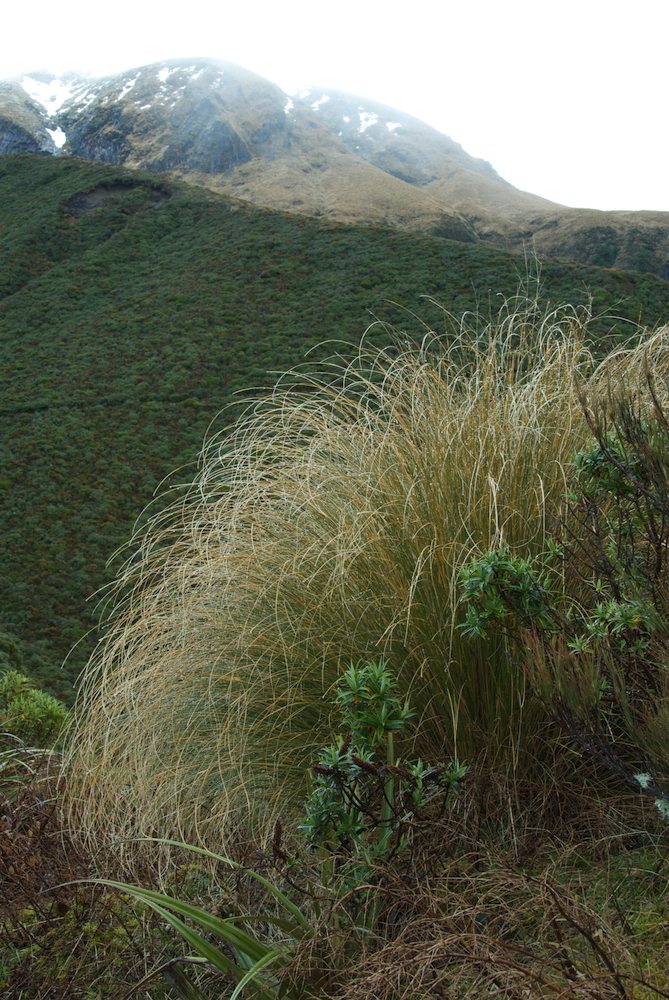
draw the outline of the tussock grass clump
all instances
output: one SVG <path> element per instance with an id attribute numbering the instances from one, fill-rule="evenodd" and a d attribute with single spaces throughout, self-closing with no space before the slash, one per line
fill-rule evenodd
<path id="1" fill-rule="evenodd" d="M 501 637 L 473 642 L 460 634 L 458 570 L 471 555 L 507 542 L 516 553 L 539 553 L 563 502 L 568 464 L 589 435 L 579 396 L 605 392 L 610 377 L 642 380 L 642 353 L 621 352 L 597 366 L 584 344 L 588 317 L 567 307 L 543 316 L 528 306 L 505 309 L 493 324 L 463 323 L 444 335 L 427 334 L 420 346 L 362 347 L 351 364 L 336 360 L 317 372 L 306 366 L 283 376 L 269 396 L 247 409 L 232 430 L 208 441 L 198 477 L 186 497 L 154 517 L 116 585 L 110 622 L 85 675 L 71 733 L 67 787 L 75 824 L 96 838 L 165 835 L 216 847 L 235 819 L 251 813 L 260 824 L 303 800 L 306 769 L 328 737 L 327 695 L 348 662 L 384 656 L 417 710 L 414 751 L 433 761 L 456 757 L 509 776 L 542 759 L 543 708 L 528 698 L 522 673 Z M 667 365 L 666 341 L 659 335 L 647 346 L 658 364 Z"/>

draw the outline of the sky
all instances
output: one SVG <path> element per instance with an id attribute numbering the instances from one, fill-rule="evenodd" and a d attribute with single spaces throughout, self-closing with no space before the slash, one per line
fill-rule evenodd
<path id="1" fill-rule="evenodd" d="M 458 141 L 469 154 L 488 160 L 502 177 L 522 189 L 573 207 L 669 211 L 669 0 L 458 0 L 384 0 L 339 0 L 335 3 L 298 0 L 194 0 L 169 7 L 164 0 L 122 0 L 96 5 L 80 0 L 32 0 L 3 12 L 0 79 L 42 69 L 57 72 L 74 70 L 102 76 L 170 58 L 210 57 L 231 61 L 262 75 L 289 92 L 308 86 L 337 89 L 380 101 L 423 120 Z"/>

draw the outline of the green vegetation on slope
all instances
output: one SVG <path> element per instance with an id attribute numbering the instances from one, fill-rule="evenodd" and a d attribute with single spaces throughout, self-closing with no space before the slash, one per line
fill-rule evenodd
<path id="1" fill-rule="evenodd" d="M 270 383 L 267 373 L 299 362 L 309 348 L 317 347 L 314 358 L 332 354 L 332 340 L 356 343 L 373 315 L 397 320 L 396 302 L 439 324 L 439 311 L 420 297 L 426 293 L 455 313 L 516 290 L 524 261 L 490 248 L 372 228 L 345 226 L 260 210 L 159 179 L 75 160 L 24 156 L 0 162 L 0 369 L 4 390 L 0 404 L 0 521 L 4 553 L 0 590 L 0 626 L 21 636 L 27 645 L 26 666 L 60 695 L 69 696 L 73 679 L 89 653 L 92 640 L 83 640 L 60 672 L 59 662 L 95 622 L 95 601 L 87 600 L 110 576 L 105 560 L 129 537 L 133 523 L 164 478 L 179 465 L 195 460 L 210 421 L 238 389 Z M 669 317 L 669 284 L 647 275 L 547 263 L 541 274 L 546 296 L 555 301 L 586 302 L 591 296 L 595 309 L 652 325 Z"/>

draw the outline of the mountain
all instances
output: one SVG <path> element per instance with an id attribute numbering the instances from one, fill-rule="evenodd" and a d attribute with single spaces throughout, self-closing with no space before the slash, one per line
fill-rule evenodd
<path id="1" fill-rule="evenodd" d="M 347 221 L 393 224 L 415 231 L 433 232 L 464 241 L 476 238 L 462 218 L 438 205 L 435 201 L 352 154 L 304 102 L 295 103 L 275 85 L 239 67 L 224 63 L 197 60 L 160 63 L 101 80 L 58 80 L 41 75 L 14 81 L 35 101 L 43 102 L 42 140 L 48 142 L 47 126 L 61 130 L 66 139 L 60 152 L 95 161 L 163 173 L 267 207 Z"/>
<path id="2" fill-rule="evenodd" d="M 0 90 L 0 152 L 32 152 L 75 156 L 92 161 L 163 173 L 261 206 L 313 217 L 394 227 L 466 242 L 483 241 L 514 252 L 530 248 L 542 254 L 599 266 L 643 270 L 669 280 L 669 213 L 600 211 L 566 208 L 511 186 L 484 161 L 469 156 L 455 141 L 409 115 L 354 95 L 315 89 L 290 97 L 269 81 L 235 65 L 211 60 L 193 59 L 162 62 L 98 80 L 33 74 L 5 83 Z"/>

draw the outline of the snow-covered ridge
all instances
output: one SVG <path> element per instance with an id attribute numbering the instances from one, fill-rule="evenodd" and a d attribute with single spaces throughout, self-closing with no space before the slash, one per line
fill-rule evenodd
<path id="1" fill-rule="evenodd" d="M 106 80 L 100 82 L 97 89 L 97 94 L 104 86 L 116 88 L 108 91 L 102 99 L 102 103 L 106 105 L 123 100 L 130 95 L 133 104 L 139 110 L 147 110 L 154 106 L 166 105 L 173 109 L 184 96 L 189 86 L 196 82 L 206 71 L 206 66 L 188 65 L 159 64 L 158 66 L 144 67 L 131 76 L 116 78 L 111 82 Z M 220 69 L 210 81 L 211 88 L 221 86 L 226 73 Z"/>
<path id="2" fill-rule="evenodd" d="M 16 79 L 26 93 L 44 112 L 43 123 L 51 143 L 53 152 L 68 151 L 66 144 L 68 126 L 91 106 L 109 109 L 120 104 L 144 118 L 153 111 L 171 116 L 175 108 L 188 108 L 189 99 L 200 99 L 200 89 L 206 81 L 206 88 L 213 93 L 226 86 L 231 70 L 226 64 L 168 60 L 110 76 L 95 78 L 66 74 L 32 73 Z M 334 91 L 310 88 L 284 95 L 283 112 L 289 118 L 307 109 L 341 140 L 355 150 L 361 150 L 360 141 L 369 151 L 385 137 L 396 137 L 405 127 L 389 109 Z"/>
<path id="3" fill-rule="evenodd" d="M 50 77 L 46 74 L 24 75 L 19 82 L 30 98 L 41 106 L 49 117 L 53 118 L 62 110 L 81 111 L 97 99 L 106 105 L 129 99 L 139 111 L 147 111 L 153 106 L 168 106 L 173 109 L 184 97 L 189 86 L 203 75 L 207 68 L 200 63 L 183 65 L 166 62 L 145 67 L 109 78 L 96 79 L 76 77 L 72 75 Z M 358 134 L 363 135 L 376 125 L 384 126 L 391 135 L 396 135 L 403 125 L 396 121 L 384 121 L 378 112 L 369 110 L 362 105 L 354 106 L 349 113 L 341 115 L 342 127 L 353 125 Z M 322 90 L 301 89 L 286 100 L 284 111 L 287 116 L 294 112 L 296 102 L 308 104 L 313 112 L 318 113 L 332 101 L 332 108 L 327 110 L 331 120 L 340 108 L 339 95 L 333 97 Z M 60 127 L 49 130 L 56 147 L 61 148 L 64 142 Z M 225 74 L 222 69 L 211 83 L 212 87 L 220 86 Z"/>
<path id="4" fill-rule="evenodd" d="M 50 118 L 64 110 L 80 111 L 97 99 L 102 99 L 102 103 L 108 105 L 114 102 L 123 100 L 141 87 L 143 91 L 141 98 L 132 103 L 144 110 L 151 106 L 147 101 L 146 84 L 156 81 L 154 102 L 175 105 L 174 98 L 183 95 L 189 85 L 199 79 L 206 71 L 206 66 L 191 64 L 187 66 L 160 63 L 158 67 L 146 67 L 110 78 L 84 78 L 71 75 L 63 77 L 44 74 L 26 74 L 18 80 L 25 93 L 42 108 Z M 211 86 L 220 86 L 224 73 L 220 71 Z"/>
<path id="5" fill-rule="evenodd" d="M 199 65 L 177 65 L 161 64 L 157 67 L 144 67 L 111 77 L 99 78 L 78 77 L 74 74 L 60 75 L 44 73 L 25 74 L 16 81 L 30 99 L 42 109 L 46 116 L 45 127 L 56 152 L 62 150 L 68 138 L 63 128 L 63 113 L 78 115 L 96 100 L 107 106 L 128 99 L 141 111 L 149 110 L 154 104 L 169 104 L 173 108 L 186 91 L 188 84 L 198 79 L 205 71 L 206 67 Z M 178 78 L 169 82 L 176 73 Z"/>
<path id="6" fill-rule="evenodd" d="M 81 90 L 86 88 L 86 84 L 82 80 L 73 77 L 63 78 L 55 76 L 46 79 L 34 76 L 26 75 L 19 79 L 19 84 L 32 100 L 43 108 L 49 116 L 56 114 L 64 105 L 75 97 Z"/>

